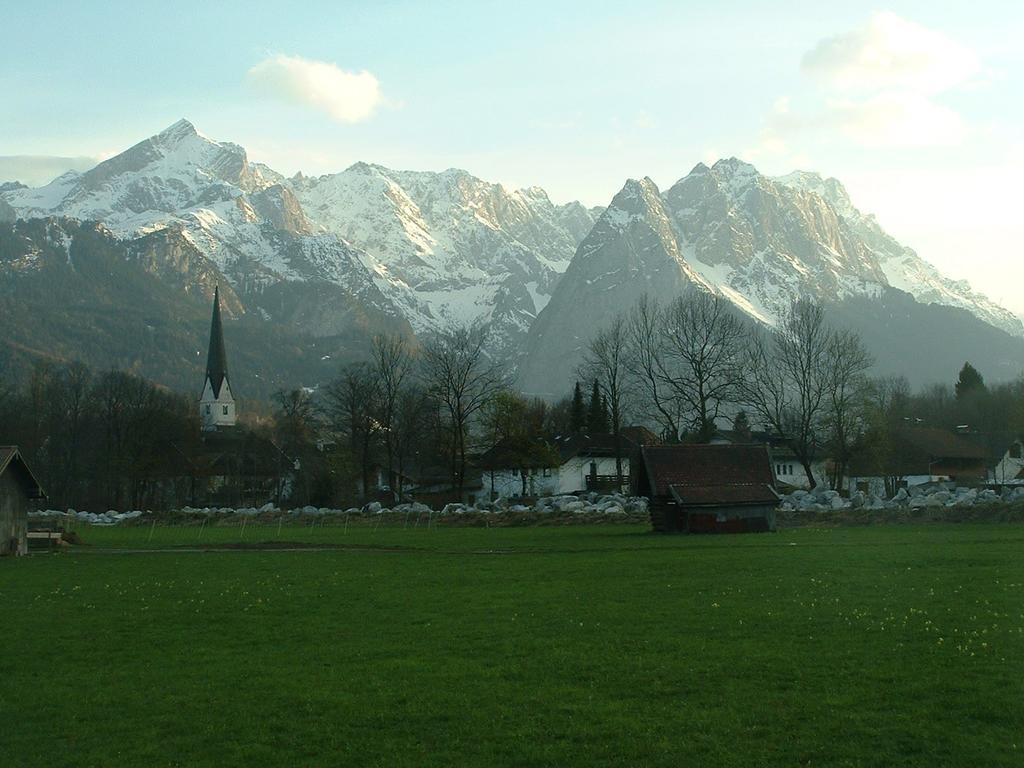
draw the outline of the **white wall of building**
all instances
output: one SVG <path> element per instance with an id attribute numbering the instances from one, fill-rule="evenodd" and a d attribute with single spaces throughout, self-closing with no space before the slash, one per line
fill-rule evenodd
<path id="1" fill-rule="evenodd" d="M 559 473 L 559 493 L 566 494 L 586 490 L 586 479 L 588 475 L 593 474 L 608 476 L 616 475 L 616 461 L 614 457 L 597 457 L 577 456 L 569 459 L 561 466 Z M 629 478 L 630 462 L 625 456 L 622 460 L 622 468 L 624 483 L 628 483 Z M 592 464 L 596 465 L 596 472 L 592 472 Z"/>
<path id="2" fill-rule="evenodd" d="M 237 418 L 235 404 L 229 384 L 226 380 L 222 384 L 219 398 L 214 396 L 212 383 L 207 378 L 199 404 L 201 422 L 203 430 L 210 430 L 219 427 L 234 426 Z"/>
<path id="3" fill-rule="evenodd" d="M 1016 480 L 1018 475 L 1024 468 L 1024 445 L 1021 441 L 1017 441 L 1009 448 L 1000 461 L 992 471 L 989 479 L 993 482 L 1000 483 L 1012 482 Z"/>
<path id="4" fill-rule="evenodd" d="M 504 498 L 521 497 L 523 488 L 523 479 L 519 469 L 503 469 L 505 470 L 486 471 L 482 472 L 481 481 L 486 496 L 492 492 L 492 478 L 495 498 Z M 538 468 L 532 470 L 526 469 L 526 496 L 539 496 L 554 495 L 559 493 L 559 468 L 542 469 Z"/>

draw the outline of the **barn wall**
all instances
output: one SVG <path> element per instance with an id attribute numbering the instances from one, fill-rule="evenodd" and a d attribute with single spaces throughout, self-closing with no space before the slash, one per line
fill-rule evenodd
<path id="1" fill-rule="evenodd" d="M 713 509 L 701 508 L 688 510 L 688 527 L 691 533 L 731 533 L 775 531 L 775 505 L 764 505 L 762 506 L 741 506 L 731 507 L 725 506 Z"/>
<path id="2" fill-rule="evenodd" d="M 0 474 L 0 555 L 23 554 L 27 553 L 27 514 L 29 501 L 21 485 L 13 476 L 11 471 Z"/>

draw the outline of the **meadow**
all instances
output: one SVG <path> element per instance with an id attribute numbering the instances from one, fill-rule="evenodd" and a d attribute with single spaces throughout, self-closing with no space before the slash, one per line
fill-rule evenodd
<path id="1" fill-rule="evenodd" d="M 66 552 L 0 560 L 0 765 L 9 766 L 680 766 L 1024 766 L 1024 525 L 991 524 L 802 529 L 762 535 L 663 537 L 633 525 L 530 528 L 324 527 L 297 526 L 80 528 L 81 545 Z"/>

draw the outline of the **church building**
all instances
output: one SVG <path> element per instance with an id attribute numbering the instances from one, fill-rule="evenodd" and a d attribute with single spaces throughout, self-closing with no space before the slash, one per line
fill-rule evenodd
<path id="1" fill-rule="evenodd" d="M 218 286 L 215 290 L 205 381 L 199 405 L 201 422 L 203 431 L 212 431 L 225 427 L 233 427 L 236 423 L 236 408 L 230 385 L 221 317 Z"/>

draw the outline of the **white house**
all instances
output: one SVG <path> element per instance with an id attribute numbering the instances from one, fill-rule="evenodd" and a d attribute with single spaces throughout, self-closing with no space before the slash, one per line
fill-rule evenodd
<path id="1" fill-rule="evenodd" d="M 640 444 L 656 444 L 657 437 L 644 428 L 630 427 L 622 430 L 619 443 L 622 471 L 622 485 L 618 485 L 615 437 L 609 433 L 581 434 L 557 437 L 552 440 L 535 439 L 536 450 L 510 450 L 509 444 L 499 444 L 483 455 L 477 463 L 482 471 L 481 481 L 485 492 L 495 499 L 528 496 L 561 495 L 590 490 L 612 491 L 629 487 L 631 459 Z"/>
<path id="2" fill-rule="evenodd" d="M 1002 484 L 1013 483 L 1024 483 L 1024 441 L 1019 437 L 1013 440 L 1003 455 L 989 473 L 989 482 Z"/>
<path id="3" fill-rule="evenodd" d="M 792 449 L 784 438 L 763 431 L 739 433 L 732 430 L 720 430 L 709 442 L 713 444 L 763 444 L 768 446 L 770 461 L 776 486 L 807 489 L 810 487 L 805 471 Z M 820 459 L 811 463 L 812 473 L 818 485 L 828 485 L 828 459 Z"/>

